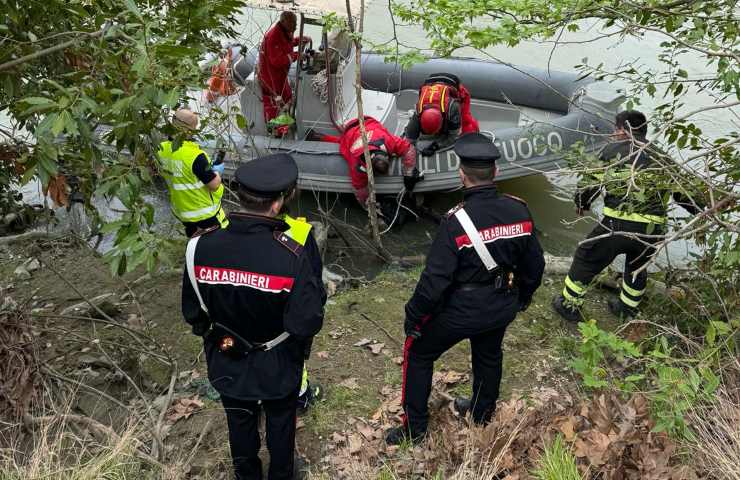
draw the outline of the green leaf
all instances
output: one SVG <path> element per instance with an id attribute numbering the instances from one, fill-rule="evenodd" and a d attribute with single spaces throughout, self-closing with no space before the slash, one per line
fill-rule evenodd
<path id="1" fill-rule="evenodd" d="M 48 98 L 44 97 L 23 97 L 20 101 L 27 104 L 32 105 L 56 105 L 56 102 Z"/>
<path id="2" fill-rule="evenodd" d="M 134 1 L 135 0 L 125 0 L 126 8 L 140 19 L 143 20 L 142 14 L 141 13 L 138 7 Z"/>

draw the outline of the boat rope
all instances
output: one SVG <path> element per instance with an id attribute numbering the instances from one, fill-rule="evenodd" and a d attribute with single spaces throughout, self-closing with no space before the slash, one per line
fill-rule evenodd
<path id="1" fill-rule="evenodd" d="M 396 210 L 393 218 L 391 222 L 387 228 L 380 233 L 381 236 L 391 230 L 397 219 L 401 208 L 405 209 L 415 217 L 418 222 L 419 216 L 411 209 L 403 205 L 402 202 L 403 196 L 405 195 L 406 191 L 405 187 L 402 187 L 396 198 L 397 204 Z"/>
<path id="2" fill-rule="evenodd" d="M 332 116 L 335 117 L 336 112 L 342 113 L 345 109 L 343 95 L 340 93 L 343 92 L 343 80 L 341 75 L 334 75 L 332 78 L 333 82 L 333 95 L 330 95 L 329 88 L 329 80 L 327 76 L 327 69 L 325 68 L 317 73 L 311 83 L 313 91 L 322 103 L 327 104 L 333 99 L 332 105 L 330 105 Z M 341 60 L 336 71 L 343 71 L 347 63 L 345 60 Z"/>

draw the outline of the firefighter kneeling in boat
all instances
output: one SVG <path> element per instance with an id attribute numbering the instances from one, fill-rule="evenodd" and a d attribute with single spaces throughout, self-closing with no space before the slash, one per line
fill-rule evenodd
<path id="1" fill-rule="evenodd" d="M 294 159 L 286 154 L 274 154 L 251 161 L 238 168 L 235 174 L 241 210 L 229 215 L 230 224 L 222 230 L 216 227 L 191 239 L 186 249 L 186 272 L 183 279 L 182 305 L 183 315 L 195 335 L 203 336 L 209 380 L 219 393 L 226 412 L 232 456 L 237 479 L 261 479 L 259 422 L 261 409 L 266 413 L 266 437 L 270 456 L 269 479 L 294 479 L 294 458 L 296 423 L 296 405 L 302 378 L 303 366 L 313 339 L 323 325 L 323 309 L 326 297 L 321 278 L 321 261 L 317 245 L 309 229 L 298 229 L 278 217 L 295 190 L 298 172 Z"/>
<path id="2" fill-rule="evenodd" d="M 544 256 L 537 239 L 529 210 L 522 200 L 498 192 L 494 182 L 496 160 L 500 154 L 489 138 L 477 133 L 460 136 L 455 145 L 455 152 L 461 161 L 460 174 L 464 187 L 464 202 L 451 210 L 440 226 L 427 257 L 427 263 L 412 297 L 406 305 L 402 400 L 405 415 L 403 424 L 388 431 L 386 437 L 387 444 L 398 444 L 406 440 L 419 441 L 426 435 L 428 420 L 428 398 L 431 391 L 434 362 L 444 353 L 462 340 L 469 339 L 471 343 L 473 375 L 473 399 L 456 399 L 455 407 L 461 415 L 471 411 L 473 422 L 487 424 L 495 412 L 502 372 L 502 344 L 506 329 L 518 312 L 526 309 L 540 284 L 544 270 Z"/>
<path id="3" fill-rule="evenodd" d="M 471 95 L 456 75 L 448 73 L 435 73 L 428 77 L 420 89 L 415 111 L 406 128 L 405 137 L 415 143 L 419 140 L 422 135 L 429 139 L 423 144 L 416 145 L 423 156 L 431 156 L 440 148 L 450 144 L 461 134 L 471 133 L 479 131 L 478 121 L 471 114 Z"/>

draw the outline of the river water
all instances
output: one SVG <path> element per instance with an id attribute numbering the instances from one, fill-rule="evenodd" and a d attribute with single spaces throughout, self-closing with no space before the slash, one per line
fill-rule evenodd
<path id="1" fill-rule="evenodd" d="M 659 33 L 651 33 L 641 39 L 625 38 L 621 42 L 607 38 L 587 43 L 581 43 L 605 33 L 598 22 L 582 22 L 580 32 L 564 32 L 557 48 L 553 49 L 552 44 L 527 42 L 513 48 L 500 46 L 481 52 L 470 49 L 458 51 L 455 55 L 498 60 L 514 64 L 545 68 L 568 71 L 587 57 L 592 64 L 603 62 L 606 69 L 614 69 L 625 62 L 634 61 L 647 67 L 658 67 L 659 43 L 664 40 Z M 553 174 L 546 176 L 538 175 L 501 182 L 499 187 L 502 191 L 516 195 L 527 201 L 546 249 L 554 254 L 570 255 L 576 244 L 593 225 L 595 216 L 579 219 L 575 215 L 570 193 L 576 181 L 570 176 Z M 391 233 L 386 237 L 391 244 L 396 245 L 405 253 L 411 254 L 425 251 L 435 227 L 427 222 L 419 222 L 408 226 L 400 233 Z M 240 17 L 240 43 L 250 46 L 257 45 L 263 34 L 277 18 L 277 12 L 248 9 Z M 393 38 L 393 25 L 387 3 L 376 2 L 371 4 L 366 14 L 365 27 L 366 37 L 370 42 L 383 43 Z M 429 44 L 422 29 L 417 25 L 397 26 L 398 37 L 406 48 L 427 49 Z M 723 118 L 718 115 L 699 117 L 698 122 L 706 134 L 715 135 L 737 128 L 727 113 Z M 702 58 L 684 55 L 681 59 L 690 76 L 709 73 Z M 428 198 L 430 204 L 438 210 L 443 211 L 460 201 L 462 195 L 455 193 Z M 361 220 L 362 212 L 354 206 L 353 199 L 348 196 L 336 206 L 351 220 Z M 685 243 L 675 243 L 668 252 L 673 262 L 683 260 L 695 247 Z M 706 96 L 695 95 L 686 97 L 685 110 L 691 110 L 710 101 Z M 314 195 L 304 194 L 301 200 L 302 208 L 314 209 Z M 29 199 L 37 196 L 38 186 L 28 186 L 24 189 Z M 315 39 L 321 38 L 317 27 L 309 27 L 307 33 Z M 161 211 L 166 209 L 166 201 L 153 196 Z M 649 114 L 653 104 L 645 100 L 642 109 Z M 322 196 L 324 206 L 334 202 L 332 196 Z M 671 213 L 679 216 L 683 214 L 674 208 Z M 162 211 L 162 220 L 168 216 Z"/>

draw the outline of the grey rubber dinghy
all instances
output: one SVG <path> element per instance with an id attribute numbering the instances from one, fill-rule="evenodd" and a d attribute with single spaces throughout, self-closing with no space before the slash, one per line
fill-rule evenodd
<path id="1" fill-rule="evenodd" d="M 593 151 L 604 144 L 613 128 L 613 117 L 624 98 L 609 84 L 581 78 L 578 74 L 512 66 L 469 58 L 433 58 L 403 70 L 395 63 L 386 63 L 380 54 L 364 53 L 361 58 L 364 113 L 381 121 L 390 132 L 400 136 L 415 108 L 418 90 L 428 75 L 437 72 L 448 72 L 457 75 L 470 92 L 472 115 L 478 120 L 481 132 L 492 137 L 501 152 L 499 179 L 513 178 L 550 171 L 565 165 L 564 156 L 574 144 L 581 141 L 587 151 Z M 316 191 L 352 192 L 347 166 L 335 143 L 307 140 L 310 131 L 320 134 L 339 135 L 338 127 L 357 116 L 357 104 L 354 84 L 357 65 L 352 44 L 324 35 L 322 43 L 332 48 L 318 49 L 313 58 L 303 54 L 290 73 L 295 101 L 295 128 L 286 138 L 274 138 L 268 135 L 263 115 L 262 95 L 255 74 L 257 50 L 234 47 L 230 72 L 238 89 L 234 95 L 218 98 L 215 102 L 193 101 L 190 107 L 202 111 L 217 107 L 226 113 L 227 126 L 217 128 L 215 139 L 203 146 L 211 153 L 220 148 L 226 150 L 226 176 L 240 164 L 267 153 L 290 152 L 299 164 L 299 187 Z M 447 141 L 447 146 L 428 157 L 418 156 L 418 165 L 426 178 L 415 187 L 417 192 L 444 191 L 459 188 L 458 159 Z M 395 160 L 388 176 L 376 176 L 376 187 L 379 194 L 397 194 L 403 187 L 399 161 Z M 301 15 L 301 32 L 304 22 L 319 23 Z M 327 77 L 325 66 L 328 62 L 333 73 Z"/>

